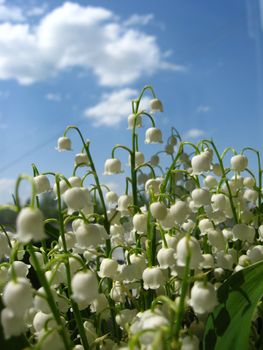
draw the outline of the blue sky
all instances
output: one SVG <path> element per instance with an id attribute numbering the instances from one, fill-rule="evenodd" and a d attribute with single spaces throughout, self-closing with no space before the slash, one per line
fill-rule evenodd
<path id="1" fill-rule="evenodd" d="M 74 124 L 81 128 L 86 138 L 91 140 L 91 149 L 101 174 L 103 170 L 104 160 L 110 156 L 110 149 L 117 143 L 130 143 L 126 120 L 129 113 L 129 99 L 134 97 L 145 84 L 152 84 L 164 105 L 165 112 L 156 116 L 157 124 L 167 137 L 171 126 L 175 126 L 185 138 L 194 141 L 204 137 L 213 138 L 221 151 L 230 144 L 239 150 L 247 145 L 263 150 L 263 0 L 225 0 L 216 1 L 206 0 L 172 0 L 152 1 L 144 0 L 122 1 L 44 1 L 0 0 L 0 141 L 1 153 L 0 176 L 0 204 L 9 198 L 16 177 L 21 173 L 30 173 L 30 163 L 35 162 L 41 171 L 58 171 L 70 176 L 74 155 L 79 152 L 80 144 L 76 137 L 72 136 L 74 152 L 64 154 L 54 151 L 57 137 L 62 134 L 67 125 Z M 142 150 L 148 155 L 157 150 L 155 146 L 144 146 L 144 131 L 140 132 Z M 107 177 L 104 182 L 119 181 Z"/>

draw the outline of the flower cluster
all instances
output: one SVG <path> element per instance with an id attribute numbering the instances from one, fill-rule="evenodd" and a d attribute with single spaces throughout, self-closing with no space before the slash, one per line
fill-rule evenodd
<path id="1" fill-rule="evenodd" d="M 259 153 L 248 147 L 238 154 L 233 148 L 228 148 L 221 155 L 212 140 L 202 140 L 196 145 L 182 140 L 177 130 L 173 128 L 163 150 L 147 159 L 139 148 L 139 130 L 143 123 L 151 123 L 145 134 L 145 144 L 163 143 L 162 131 L 156 127 L 153 112 L 163 112 L 163 106 L 150 86 L 146 86 L 137 100 L 132 101 L 132 113 L 128 118 L 128 128 L 131 133 L 131 147 L 119 145 L 115 146 L 105 163 L 104 175 L 118 174 L 123 177 L 125 190 L 120 195 L 101 184 L 90 152 L 90 142 L 86 142 L 78 128 L 70 125 L 58 142 L 57 149 L 62 152 L 71 150 L 69 132 L 76 131 L 82 138 L 81 152 L 75 156 L 73 175 L 69 178 L 50 172 L 40 174 L 34 164 L 33 177 L 21 176 L 16 185 L 16 204 L 10 208 L 17 211 L 16 229 L 12 231 L 2 226 L 0 233 L 0 284 L 3 306 L 1 320 L 5 338 L 22 335 L 26 337 L 29 348 L 56 350 L 111 349 L 198 349 L 202 344 L 206 320 L 218 303 L 217 290 L 229 276 L 251 264 L 263 260 L 263 229 L 261 207 L 262 196 L 261 167 Z M 52 192 L 58 208 L 58 219 L 45 219 L 41 211 L 41 195 L 48 191 Z M 31 182 L 32 194 L 30 204 L 22 209 L 18 196 L 18 188 L 23 178 Z M 255 177 L 249 167 L 247 151 L 254 151 L 258 155 L 259 178 Z M 139 109 L 141 98 L 148 89 L 153 95 L 148 111 Z M 127 152 L 128 175 L 123 171 L 121 161 L 115 156 L 120 148 Z M 86 187 L 83 182 L 92 177 L 91 185 Z M 84 175 L 76 176 L 79 167 Z M 162 158 L 167 167 L 162 167 Z"/>

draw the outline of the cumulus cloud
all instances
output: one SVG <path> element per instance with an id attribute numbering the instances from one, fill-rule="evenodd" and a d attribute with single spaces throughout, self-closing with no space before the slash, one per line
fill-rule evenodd
<path id="1" fill-rule="evenodd" d="M 196 112 L 199 113 L 206 113 L 210 111 L 211 109 L 212 108 L 208 105 L 201 105 L 197 107 Z"/>
<path id="2" fill-rule="evenodd" d="M 111 92 L 113 93 L 104 94 L 98 104 L 89 108 L 87 108 L 84 112 L 85 117 L 92 120 L 94 126 L 102 126 L 100 125 L 109 126 L 116 126 L 122 121 L 126 119 L 131 112 L 131 100 L 138 96 L 138 91 L 134 89 L 126 88 L 124 89 Z M 149 104 L 149 97 L 144 97 L 141 102 L 140 107 L 142 109 L 146 109 Z"/>
<path id="3" fill-rule="evenodd" d="M 184 67 L 167 61 L 156 41 L 156 37 L 148 34 L 131 26 L 125 27 L 121 21 L 113 12 L 101 7 L 82 6 L 72 2 L 66 2 L 43 16 L 37 24 L 4 22 L 0 24 L 0 79 L 15 79 L 21 84 L 27 85 L 54 77 L 61 72 L 73 68 L 91 71 L 96 77 L 100 85 L 109 86 L 121 86 L 135 82 L 142 75 L 151 75 L 160 69 L 176 70 L 183 71 Z"/>
<path id="4" fill-rule="evenodd" d="M 131 16 L 124 22 L 124 25 L 128 26 L 139 25 L 146 25 L 155 18 L 153 14 L 151 14 L 141 15 L 135 14 Z"/>
<path id="5" fill-rule="evenodd" d="M 184 138 L 185 139 L 197 139 L 202 137 L 206 134 L 205 133 L 203 130 L 195 128 L 189 130 L 185 133 Z"/>
<path id="6" fill-rule="evenodd" d="M 1 0 L 0 3 L 0 21 L 7 21 L 16 22 L 20 22 L 25 20 L 25 18 L 23 14 L 22 9 L 17 6 L 8 5 L 5 0 Z"/>

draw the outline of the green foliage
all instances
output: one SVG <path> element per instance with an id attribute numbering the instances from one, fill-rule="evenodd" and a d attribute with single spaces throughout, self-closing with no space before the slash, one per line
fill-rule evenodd
<path id="1" fill-rule="evenodd" d="M 249 339 L 253 314 L 259 301 L 263 294 L 263 262 L 261 261 L 250 266 L 232 275 L 218 290 L 218 299 L 220 304 L 216 307 L 214 311 L 210 316 L 207 322 L 204 338 L 204 349 L 207 350 L 219 349 L 217 350 L 234 349 L 249 349 Z"/>

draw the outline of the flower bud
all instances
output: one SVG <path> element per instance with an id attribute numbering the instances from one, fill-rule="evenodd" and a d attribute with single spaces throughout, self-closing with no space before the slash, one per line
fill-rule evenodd
<path id="1" fill-rule="evenodd" d="M 155 203 L 151 203 L 150 207 L 150 211 L 154 219 L 160 220 L 164 220 L 166 216 L 168 211 L 166 205 L 164 203 L 160 202 L 153 202 Z"/>
<path id="2" fill-rule="evenodd" d="M 150 160 L 150 164 L 154 167 L 158 166 L 160 161 L 159 156 L 157 155 L 153 155 Z"/>
<path id="3" fill-rule="evenodd" d="M 210 189 L 217 186 L 217 181 L 215 177 L 211 175 L 207 175 L 209 176 L 206 176 L 204 180 L 205 186 L 209 188 Z"/>
<path id="4" fill-rule="evenodd" d="M 219 210 L 224 211 L 226 207 L 226 196 L 224 194 L 218 193 L 217 194 L 213 194 L 211 198 L 211 202 L 213 210 Z"/>
<path id="5" fill-rule="evenodd" d="M 17 234 L 16 236 L 19 242 L 28 243 L 31 239 L 34 241 L 39 241 L 45 238 L 44 227 L 44 218 L 42 212 L 37 208 L 24 207 L 19 213 L 17 217 L 16 223 L 17 229 Z"/>
<path id="6" fill-rule="evenodd" d="M 163 143 L 162 138 L 162 133 L 160 129 L 153 127 L 146 129 L 145 139 L 145 143 L 147 144 L 158 143 Z"/>
<path id="7" fill-rule="evenodd" d="M 243 185 L 249 188 L 253 189 L 253 188 L 256 184 L 255 179 L 252 177 L 244 177 L 243 181 Z"/>
<path id="8" fill-rule="evenodd" d="M 174 146 L 176 146 L 177 142 L 177 137 L 175 135 L 171 135 L 169 139 L 169 143 Z"/>
<path id="9" fill-rule="evenodd" d="M 247 168 L 248 162 L 248 160 L 246 156 L 239 154 L 240 155 L 236 155 L 231 158 L 231 167 L 233 171 L 235 171 L 239 172 L 243 171 Z"/>
<path id="10" fill-rule="evenodd" d="M 129 214 L 129 209 L 128 211 L 129 206 L 133 204 L 133 200 L 131 196 L 127 195 L 121 195 L 118 200 L 118 205 L 117 210 L 124 214 L 124 215 Z"/>
<path id="11" fill-rule="evenodd" d="M 181 350 L 199 350 L 199 340 L 197 336 L 193 335 L 189 336 L 189 334 L 182 339 L 181 346 Z"/>
<path id="12" fill-rule="evenodd" d="M 136 310 L 124 309 L 122 309 L 116 316 L 116 322 L 121 328 L 125 328 L 126 325 L 130 324 L 136 315 Z"/>
<path id="13" fill-rule="evenodd" d="M 107 159 L 104 166 L 104 175 L 109 175 L 118 174 L 122 172 L 121 168 L 121 164 L 120 160 L 119 160 L 115 158 L 110 158 L 112 159 Z"/>
<path id="14" fill-rule="evenodd" d="M 243 198 L 249 202 L 256 204 L 256 203 L 258 199 L 258 192 L 255 190 L 251 189 L 247 188 L 249 189 L 246 189 L 243 195 Z"/>
<path id="15" fill-rule="evenodd" d="M 39 176 L 35 176 L 33 179 L 36 189 L 36 193 L 39 194 L 50 191 L 51 189 L 50 183 L 48 177 L 45 175 L 37 175 Z"/>
<path id="16" fill-rule="evenodd" d="M 65 137 L 60 137 L 58 140 L 57 144 L 57 148 L 55 148 L 59 151 L 62 151 L 71 150 L 71 140 L 67 137 L 63 136 Z"/>
<path id="17" fill-rule="evenodd" d="M 172 155 L 174 152 L 174 146 L 170 144 L 167 144 L 165 147 L 165 152 L 170 155 Z"/>
<path id="18" fill-rule="evenodd" d="M 219 250 L 224 250 L 226 243 L 224 237 L 224 236 L 221 230 L 217 229 L 209 229 L 208 232 L 208 240 L 211 245 L 215 247 Z"/>
<path id="19" fill-rule="evenodd" d="M 159 288 L 164 282 L 164 277 L 160 267 L 147 267 L 143 272 L 142 276 L 144 285 L 144 289 L 149 290 L 147 289 L 152 289 L 154 290 Z"/>
<path id="20" fill-rule="evenodd" d="M 150 101 L 150 106 L 151 112 L 155 112 L 160 111 L 158 112 L 163 112 L 163 107 L 162 103 L 159 99 L 155 98 L 151 100 Z"/>
<path id="21" fill-rule="evenodd" d="M 4 232 L 0 232 L 0 260 L 2 260 L 5 256 L 9 256 L 10 252 L 10 248 L 11 249 L 9 245 L 8 240 Z"/>

